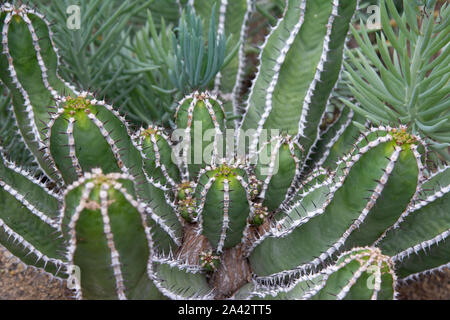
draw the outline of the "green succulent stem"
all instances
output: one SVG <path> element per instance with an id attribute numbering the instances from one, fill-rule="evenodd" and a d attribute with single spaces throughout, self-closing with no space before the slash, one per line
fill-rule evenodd
<path id="1" fill-rule="evenodd" d="M 259 65 L 245 103 L 242 94 L 247 65 L 253 67 L 244 50 L 254 8 L 254 0 L 155 0 L 142 5 L 123 2 L 103 27 L 84 38 L 76 31 L 74 44 L 93 55 L 72 57 L 76 65 L 65 66 L 66 71 L 110 57 L 92 69 L 112 67 L 122 58 L 127 62 L 107 81 L 110 88 L 128 83 L 117 99 L 144 103 L 134 114 L 134 119 L 147 125 L 135 129 L 114 106 L 90 91 L 79 91 L 58 76 L 59 58 L 50 27 L 43 15 L 23 4 L 0 4 L 0 76 L 12 99 L 0 97 L 0 117 L 0 182 L 0 244 L 27 265 L 44 271 L 52 277 L 73 284 L 76 299 L 396 299 L 398 281 L 415 279 L 418 275 L 448 268 L 450 224 L 448 211 L 450 174 L 448 165 L 430 164 L 429 148 L 446 146 L 448 65 L 448 18 L 418 17 L 416 7 L 405 1 L 403 15 L 398 13 L 392 0 L 381 1 L 383 34 L 374 34 L 378 45 L 375 49 L 363 24 L 359 32 L 350 26 L 359 1 L 327 0 L 287 0 L 283 16 L 275 21 L 260 51 Z M 119 46 L 107 54 L 111 38 L 133 17 L 138 22 L 129 26 L 138 29 L 144 19 L 137 8 L 154 8 L 143 28 L 118 38 Z M 246 143 L 243 154 L 223 144 L 232 128 L 238 129 L 230 139 Z M 76 76 L 84 81 L 101 79 L 102 75 L 79 69 Z M 25 160 L 29 154 L 34 159 L 29 172 L 12 160 Z M 350 28 L 359 47 L 345 50 Z M 161 123 L 173 123 L 169 129 L 148 121 L 165 113 Z M 96 0 L 84 8 L 116 8 Z M 94 38 L 110 29 L 114 30 L 103 41 Z M 178 30 L 166 26 L 180 18 Z M 390 25 L 388 10 L 397 24 L 396 29 Z M 147 109 L 144 105 L 162 106 L 162 110 Z M 23 158 L 16 153 L 26 147 Z M 90 49 L 91 40 L 100 45 Z M 345 106 L 338 101 L 346 96 Z M 168 117 L 176 109 L 174 119 Z M 118 26 L 111 26 L 118 17 Z"/>

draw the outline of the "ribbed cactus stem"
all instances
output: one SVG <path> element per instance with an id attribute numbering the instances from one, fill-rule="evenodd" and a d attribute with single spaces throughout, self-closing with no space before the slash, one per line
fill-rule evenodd
<path id="1" fill-rule="evenodd" d="M 291 0 L 286 3 L 286 8 L 283 17 L 271 31 L 267 37 L 262 49 L 260 57 L 261 64 L 252 85 L 246 106 L 246 110 L 240 128 L 256 130 L 250 142 L 250 154 L 256 152 L 259 137 L 262 131 L 274 128 L 297 136 L 305 150 L 307 156 L 314 141 L 330 93 L 333 88 L 341 70 L 341 61 L 349 23 L 356 9 L 357 1 L 351 2 L 334 0 L 328 1 Z M 301 63 L 301 58 L 307 55 L 310 58 Z M 321 86 L 316 85 L 321 82 Z"/>
<path id="2" fill-rule="evenodd" d="M 338 259 L 336 265 L 328 268 L 321 272 L 324 276 L 320 284 L 311 289 L 303 298 L 324 299 L 334 299 L 339 300 L 357 298 L 362 299 L 395 299 L 397 294 L 395 290 L 396 278 L 394 270 L 394 264 L 389 256 L 383 255 L 378 248 L 364 247 L 366 248 L 355 248 L 348 252 L 342 254 Z"/>
<path id="3" fill-rule="evenodd" d="M 59 227 L 56 221 L 53 219 L 49 217 L 38 209 L 26 199 L 26 196 L 21 194 L 20 193 L 19 191 L 8 185 L 3 181 L 0 178 L 0 187 L 8 193 L 13 197 L 19 202 L 35 216 L 39 218 L 44 223 L 49 225 L 57 230 Z"/>
<path id="4" fill-rule="evenodd" d="M 148 181 L 155 185 L 160 184 L 167 188 L 174 189 L 181 178 L 180 176 L 181 164 L 173 161 L 179 158 L 172 156 L 173 148 L 173 144 L 169 136 L 166 134 L 164 129 L 157 126 L 152 125 L 144 129 L 144 127 L 136 133 L 133 138 L 140 152 L 144 162 L 144 173 Z"/>
<path id="5" fill-rule="evenodd" d="M 225 24 L 226 16 L 227 12 L 228 0 L 220 0 L 219 15 L 219 19 L 217 33 L 217 37 L 218 39 L 223 36 L 225 35 Z M 218 72 L 215 78 L 214 83 L 214 93 L 217 94 L 219 93 L 219 87 L 220 89 L 222 75 L 221 72 Z"/>
<path id="6" fill-rule="evenodd" d="M 60 176 L 65 182 L 70 183 L 77 180 L 83 173 L 97 166 L 101 166 L 104 172 L 122 172 L 135 175 L 140 173 L 141 166 L 139 153 L 130 139 L 130 133 L 126 120 L 115 110 L 103 100 L 97 100 L 89 92 L 82 92 L 78 97 L 69 96 L 58 99 L 56 112 L 51 114 L 51 118 L 48 125 L 46 136 L 47 143 L 44 151 L 48 159 L 54 162 Z"/>
<path id="7" fill-rule="evenodd" d="M 325 184 L 322 191 L 307 200 L 313 205 L 303 205 L 303 201 L 298 201 L 299 207 L 292 208 L 288 223 L 284 220 L 274 224 L 270 233 L 265 235 L 250 258 L 258 274 L 263 270 L 265 275 L 272 274 L 285 275 L 284 270 L 294 268 L 292 273 L 299 273 L 319 267 L 325 261 L 344 248 L 349 248 L 361 245 L 369 245 L 397 220 L 413 198 L 423 173 L 422 159 L 416 155 L 415 150 L 423 147 L 423 142 L 417 137 L 413 137 L 402 128 L 376 127 L 361 135 L 354 148 L 339 164 L 332 183 Z M 287 249 L 297 243 L 307 241 L 317 229 L 324 225 L 334 225 L 329 231 L 315 243 L 316 253 L 312 253 L 312 246 L 301 253 L 302 249 Z M 257 264 L 255 258 L 265 251 L 263 247 L 278 257 L 273 264 L 279 266 L 270 270 L 276 272 L 268 272 L 268 265 Z M 297 264 L 290 264 L 294 256 L 298 255 Z M 399 131 L 404 132 L 397 136 Z"/>
<path id="8" fill-rule="evenodd" d="M 55 275 L 65 267 L 65 260 L 61 253 L 63 242 L 59 236 L 60 230 L 56 214 L 61 197 L 48 189 L 42 181 L 38 180 L 30 173 L 18 167 L 13 163 L 3 158 L 3 149 L 0 148 L 0 243 L 27 265 L 39 267 Z"/>
<path id="9" fill-rule="evenodd" d="M 317 150 L 316 145 L 312 148 L 308 156 L 306 161 L 317 158 L 314 164 L 317 167 L 321 166 L 334 169 L 336 157 L 346 153 L 351 146 L 346 139 L 353 140 L 353 136 L 355 136 L 359 133 L 359 129 L 355 126 L 352 125 L 352 121 L 356 121 L 357 115 L 356 117 L 353 111 L 346 108 L 339 115 L 338 119 L 324 131 L 318 134 L 318 141 L 322 139 L 321 149 Z M 312 163 L 305 162 L 303 170 Z"/>
<path id="10" fill-rule="evenodd" d="M 184 164 L 183 180 L 188 180 L 196 177 L 200 169 L 206 166 L 215 164 L 219 159 L 223 158 L 223 135 L 225 131 L 225 113 L 221 102 L 214 96 L 207 92 L 196 92 L 187 96 L 180 102 L 175 115 L 177 128 L 184 130 L 183 137 L 183 142 L 179 144 L 182 146 L 182 160 Z M 205 155 L 206 146 L 204 140 L 207 135 L 213 133 L 212 137 L 208 137 L 213 139 L 211 152 Z M 203 158 L 208 156 L 210 159 Z"/>
<path id="11" fill-rule="evenodd" d="M 271 139 L 268 143 L 264 144 L 256 154 L 258 157 L 258 162 L 255 169 L 256 176 L 262 183 L 261 191 L 258 196 L 268 208 L 272 211 L 280 207 L 284 203 L 288 202 L 294 193 L 300 177 L 301 161 L 303 150 L 302 146 L 291 136 L 288 135 L 284 136 L 278 136 Z M 269 158 L 269 163 L 264 163 L 266 159 Z"/>
<path id="12" fill-rule="evenodd" d="M 338 14 L 339 4 L 340 6 L 340 0 L 333 0 L 331 13 L 329 17 L 327 25 L 326 24 L 327 30 L 324 39 L 322 52 L 316 70 L 314 77 L 308 89 L 305 97 L 303 102 L 302 111 L 299 122 L 298 126 L 297 135 L 299 137 L 305 137 L 306 132 L 305 131 L 307 124 L 308 112 L 309 114 L 312 103 L 313 96 L 315 92 L 317 84 L 321 81 L 321 79 L 324 69 L 326 63 L 329 58 L 328 55 L 330 52 L 330 48 L 331 36 L 333 25 Z"/>
<path id="13" fill-rule="evenodd" d="M 298 22 L 289 30 L 289 34 L 286 39 L 285 44 L 281 49 L 279 54 L 271 71 L 272 73 L 269 85 L 266 91 L 265 102 L 265 106 L 264 111 L 261 116 L 255 133 L 253 137 L 252 142 L 250 145 L 249 153 L 252 154 L 256 151 L 258 140 L 265 123 L 271 112 L 273 108 L 272 99 L 273 101 L 273 95 L 276 86 L 278 82 L 280 70 L 284 63 L 288 52 L 290 49 L 304 21 L 306 5 L 306 0 L 303 0 L 298 8 L 293 5 L 288 9 L 290 4 L 286 5 L 285 14 L 286 14 L 289 9 L 297 11 L 299 12 Z M 271 37 L 269 35 L 266 41 Z M 271 30 L 274 31 L 277 27 Z"/>
<path id="14" fill-rule="evenodd" d="M 247 4 L 247 10 L 246 10 L 240 34 L 240 40 L 241 44 L 239 50 L 238 57 L 239 61 L 237 71 L 235 84 L 232 91 L 231 96 L 234 114 L 240 114 L 243 112 L 240 100 L 239 99 L 243 86 L 245 71 L 246 62 L 247 62 L 245 50 L 245 41 L 247 37 L 250 18 L 255 6 L 255 0 L 246 0 Z"/>
<path id="15" fill-rule="evenodd" d="M 196 194 L 197 199 L 201 199 L 197 211 L 197 218 L 199 225 L 199 232 L 203 233 L 211 242 L 218 252 L 222 252 L 225 248 L 229 248 L 240 243 L 243 236 L 245 228 L 249 224 L 248 220 L 250 211 L 251 200 L 247 190 L 247 179 L 248 175 L 245 171 L 243 166 L 238 164 L 231 165 L 225 162 L 216 166 L 209 166 L 202 170 L 202 174 L 197 187 Z M 221 204 L 217 208 L 217 203 Z"/>
<path id="16" fill-rule="evenodd" d="M 397 274 L 401 277 L 409 277 L 413 278 L 429 270 L 436 270 L 444 268 L 448 265 L 449 239 L 450 234 L 448 208 L 450 201 L 450 172 L 447 165 L 435 171 L 422 181 L 421 189 L 417 191 L 415 201 L 411 203 L 395 223 L 382 234 L 373 244 L 391 256 L 396 265 Z"/>
<path id="17" fill-rule="evenodd" d="M 2 45 L 3 49 L 0 58 L 1 71 L 0 76 L 2 80 L 12 92 L 14 114 L 23 139 L 27 146 L 37 159 L 42 171 L 53 178 L 55 169 L 51 162 L 49 164 L 40 150 L 45 147 L 42 131 L 43 125 L 48 122 L 49 118 L 48 112 L 53 100 L 58 99 L 60 94 L 65 93 L 71 94 L 76 91 L 73 87 L 62 80 L 57 73 L 57 67 L 59 62 L 58 52 L 54 45 L 53 36 L 48 22 L 43 15 L 24 5 L 17 6 L 7 3 L 0 6 L 0 26 L 2 37 Z"/>
<path id="18" fill-rule="evenodd" d="M 157 297 L 156 289 L 142 288 L 142 281 L 151 283 L 145 279 L 146 274 L 152 275 L 152 270 L 150 256 L 153 249 L 153 242 L 147 222 L 146 208 L 135 199 L 132 181 L 133 177 L 127 174 L 115 173 L 105 174 L 99 169 L 95 169 L 92 173 L 88 173 L 67 188 L 64 208 L 61 214 L 63 232 L 69 244 L 67 256 L 70 265 L 81 267 L 81 289 L 78 293 L 78 298 L 103 299 L 124 299 L 131 298 L 138 293 L 151 296 Z"/>

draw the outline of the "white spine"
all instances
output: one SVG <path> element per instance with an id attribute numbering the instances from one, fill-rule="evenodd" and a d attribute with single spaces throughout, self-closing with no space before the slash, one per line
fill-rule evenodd
<path id="1" fill-rule="evenodd" d="M 116 284 L 117 295 L 120 300 L 126 300 L 124 283 L 119 256 L 120 256 L 115 246 L 114 239 L 111 228 L 110 219 L 108 213 L 108 194 L 109 184 L 102 184 L 100 194 L 101 207 L 100 210 L 103 222 L 104 232 L 107 240 L 107 244 L 110 250 L 111 254 L 111 266 L 113 269 L 113 273 L 115 278 Z"/>
<path id="2" fill-rule="evenodd" d="M 330 141 L 326 146 L 326 150 L 323 155 L 321 159 L 317 162 L 316 166 L 322 166 L 323 164 L 326 160 L 330 153 L 333 146 L 339 139 L 344 133 L 347 128 L 351 125 L 353 118 L 354 114 L 353 110 L 350 110 L 348 115 L 347 120 L 339 129 L 336 134 Z"/>
<path id="3" fill-rule="evenodd" d="M 39 218 L 43 222 L 56 230 L 60 230 L 58 224 L 52 219 L 50 217 L 39 210 L 27 200 L 25 195 L 20 194 L 17 190 L 10 186 L 0 179 L 0 187 L 10 194 L 13 197 L 25 207 L 35 216 Z"/>
<path id="4" fill-rule="evenodd" d="M 217 42 L 222 36 L 225 37 L 225 23 L 227 12 L 228 0 L 221 0 L 221 2 L 219 12 L 219 21 L 217 35 Z M 214 94 L 218 94 L 220 88 L 221 82 L 221 78 L 222 76 L 220 72 L 218 72 L 215 79 L 214 90 Z"/>
<path id="5" fill-rule="evenodd" d="M 74 167 L 78 177 L 81 177 L 83 173 L 80 164 L 76 155 L 76 151 L 74 135 L 73 134 L 75 118 L 71 117 L 70 116 L 67 129 L 67 133 L 69 150 L 69 155 L 71 159 L 73 167 Z"/>
<path id="6" fill-rule="evenodd" d="M 278 19 L 276 26 L 275 25 L 272 29 L 271 27 L 269 34 L 267 35 L 263 44 L 259 49 L 260 49 L 258 60 L 260 63 L 257 68 L 257 71 L 249 92 L 250 92 L 246 103 L 244 104 L 246 105 L 243 116 L 240 122 L 239 127 L 238 133 L 236 137 L 236 141 L 235 145 L 239 145 L 238 144 L 240 137 L 240 133 L 245 119 L 250 108 L 250 105 L 253 94 L 255 94 L 255 87 L 258 79 L 261 73 L 262 63 L 261 64 L 262 58 L 263 50 L 266 46 L 275 30 L 279 27 L 282 21 L 282 19 Z M 283 15 L 284 17 L 287 13 L 288 6 L 287 5 L 287 0 Z"/>
<path id="7" fill-rule="evenodd" d="M 18 78 L 17 73 L 14 67 L 14 62 L 9 50 L 8 41 L 8 33 L 11 20 L 13 16 L 11 12 L 8 12 L 4 21 L 2 32 L 2 37 L 3 53 L 7 56 L 8 62 L 8 68 L 12 81 L 20 92 L 24 100 L 24 104 L 26 108 L 25 111 L 27 113 L 27 117 L 29 121 L 29 125 L 31 133 L 34 137 L 33 141 L 37 143 L 39 148 L 45 147 L 42 141 L 40 138 L 40 134 L 35 121 L 35 117 L 33 108 L 28 94 L 23 87 Z"/>
<path id="8" fill-rule="evenodd" d="M 43 254 L 30 243 L 23 237 L 10 228 L 1 218 L 0 221 L 0 228 L 2 228 L 8 237 L 8 240 L 12 238 L 12 243 L 16 243 L 26 250 L 28 250 L 29 254 L 33 254 L 37 257 L 36 263 L 41 260 L 44 262 L 44 268 L 48 263 L 52 263 L 59 267 L 65 266 L 65 263 L 61 260 L 49 257 Z"/>
<path id="9" fill-rule="evenodd" d="M 196 219 L 198 223 L 198 227 L 197 234 L 201 234 L 203 231 L 203 217 L 202 217 L 204 206 L 206 202 L 206 200 L 207 194 L 215 181 L 215 177 L 211 177 L 206 184 L 201 192 L 201 200 L 199 205 L 196 210 L 197 215 Z"/>
<path id="10" fill-rule="evenodd" d="M 297 24 L 295 25 L 286 41 L 285 46 L 280 50 L 280 54 L 276 60 L 276 62 L 273 68 L 273 72 L 274 74 L 266 91 L 265 108 L 260 120 L 252 141 L 250 145 L 249 152 L 251 156 L 255 153 L 260 135 L 264 125 L 272 110 L 273 106 L 273 94 L 278 83 L 279 76 L 281 68 L 285 61 L 287 55 L 300 29 L 303 24 L 304 20 L 306 5 L 306 0 L 303 0 L 300 9 L 300 18 Z"/>
<path id="11" fill-rule="evenodd" d="M 61 195 L 56 193 L 53 191 L 47 188 L 47 186 L 41 181 L 37 179 L 29 172 L 19 167 L 14 163 L 6 159 L 2 149 L 0 146 L 0 153 L 3 155 L 4 159 L 3 163 L 4 163 L 7 168 L 22 176 L 34 184 L 39 186 L 41 188 L 48 194 L 56 199 L 61 201 L 62 199 Z"/>
<path id="12" fill-rule="evenodd" d="M 424 181 L 424 166 L 421 160 L 421 156 L 417 150 L 417 145 L 412 145 L 411 148 L 415 157 L 419 172 L 418 176 L 418 180 L 415 194 L 414 195 L 405 211 L 403 212 L 394 224 L 385 230 L 382 234 L 373 244 L 373 246 L 377 246 L 385 237 L 391 230 L 397 229 L 400 225 L 410 213 L 418 210 L 424 206 L 432 202 L 441 197 L 450 190 L 450 185 L 447 186 L 430 196 L 424 201 L 418 202 L 419 193 L 421 192 Z"/>
<path id="13" fill-rule="evenodd" d="M 353 275 L 349 281 L 336 296 L 337 300 L 343 300 L 346 296 L 350 290 L 356 283 L 363 273 L 366 272 L 369 267 L 373 262 L 375 259 L 375 257 L 371 256 L 364 265 L 359 268 L 358 269 Z"/>
<path id="14" fill-rule="evenodd" d="M 327 32 L 325 38 L 324 37 L 323 50 L 316 71 L 314 78 L 309 87 L 303 103 L 301 115 L 298 128 L 298 137 L 304 137 L 304 132 L 306 125 L 307 120 L 306 119 L 309 109 L 311 105 L 311 101 L 318 82 L 320 82 L 325 63 L 327 61 L 329 49 L 329 45 L 331 40 L 331 34 L 334 21 L 338 14 L 339 0 L 333 0 L 333 5 L 331 14 L 328 21 L 327 28 Z"/>
<path id="15" fill-rule="evenodd" d="M 430 249 L 432 246 L 437 245 L 442 241 L 446 240 L 449 237 L 450 233 L 450 229 L 447 229 L 447 230 L 428 240 L 423 241 L 400 252 L 391 258 L 395 262 L 399 262 L 407 258 L 412 254 L 417 254 L 422 251 L 426 252 L 426 249 Z"/>
<path id="16" fill-rule="evenodd" d="M 238 69 L 236 77 L 236 81 L 232 91 L 232 102 L 234 114 L 237 115 L 241 113 L 239 106 L 240 103 L 239 98 L 240 93 L 242 89 L 243 81 L 245 70 L 246 59 L 245 48 L 245 40 L 247 37 L 248 29 L 248 25 L 251 15 L 253 11 L 254 4 L 254 0 L 247 0 L 247 10 L 245 14 L 241 30 L 240 36 L 240 40 L 241 44 L 239 50 L 239 60 Z M 238 123 L 236 121 L 236 128 L 238 127 Z"/>
<path id="17" fill-rule="evenodd" d="M 222 229 L 217 249 L 220 254 L 223 250 L 223 248 L 225 243 L 227 231 L 228 231 L 229 227 L 230 217 L 229 219 L 230 200 L 230 196 L 229 183 L 228 179 L 224 179 L 223 185 L 224 189 L 223 211 L 223 220 Z"/>

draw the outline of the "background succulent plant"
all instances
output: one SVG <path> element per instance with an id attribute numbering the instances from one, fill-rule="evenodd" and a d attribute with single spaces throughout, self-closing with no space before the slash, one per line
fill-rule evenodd
<path id="1" fill-rule="evenodd" d="M 338 88 L 350 26 L 359 2 L 331 0 L 288 0 L 283 15 L 270 31 L 260 52 L 260 65 L 245 103 L 241 91 L 245 61 L 243 41 L 254 4 L 251 0 L 221 1 L 178 1 L 180 11 L 187 7 L 197 27 L 194 11 L 200 16 L 218 16 L 218 33 L 207 43 L 221 43 L 228 27 L 238 29 L 239 41 L 232 37 L 239 54 L 223 68 L 215 68 L 208 87 L 216 92 L 198 91 L 180 99 L 172 128 L 182 132 L 178 141 L 169 129 L 151 125 L 134 131 L 125 117 L 102 99 L 63 80 L 58 73 L 59 57 L 49 24 L 42 14 L 24 5 L 1 4 L 0 16 L 2 52 L 0 56 L 0 77 L 12 97 L 12 119 L 18 124 L 17 140 L 34 158 L 37 172 L 29 172 L 12 162 L 19 157 L 6 149 L 0 148 L 0 243 L 25 263 L 42 269 L 59 279 L 70 278 L 77 267 L 82 270 L 75 296 L 88 299 L 199 299 L 228 298 L 257 299 L 391 299 L 396 297 L 396 282 L 448 266 L 449 204 L 449 170 L 445 164 L 432 171 L 426 164 L 429 145 L 420 132 L 407 126 L 368 124 L 363 130 L 353 124 L 357 116 L 346 107 L 328 124 L 330 106 Z M 206 149 L 195 150 L 196 137 L 191 134 L 200 123 L 202 139 L 207 129 L 213 129 L 211 156 L 193 164 L 186 159 Z M 220 139 L 227 140 L 228 129 L 234 128 L 231 141 L 244 141 L 244 157 L 231 147 L 233 157 L 223 157 Z M 186 53 L 178 52 L 183 74 L 198 80 L 201 73 L 191 74 L 189 70 L 207 70 L 209 63 L 191 64 Z M 202 50 L 200 37 L 185 34 L 186 30 L 172 37 L 190 36 L 198 50 Z M 151 18 L 147 27 L 156 42 L 153 22 Z M 227 123 L 226 117 L 232 110 L 236 117 Z M 264 154 L 269 162 L 260 162 Z"/>
<path id="2" fill-rule="evenodd" d="M 380 8 L 381 12 L 382 32 L 376 35 L 376 48 L 373 44 L 363 23 L 360 23 L 361 29 L 361 35 L 353 28 L 353 33 L 360 46 L 354 54 L 351 50 L 347 52 L 351 62 L 346 64 L 346 69 L 353 86 L 351 90 L 359 105 L 343 100 L 349 107 L 376 123 L 390 124 L 398 122 L 408 125 L 413 132 L 421 134 L 429 139 L 433 149 L 438 150 L 448 161 L 449 129 L 448 121 L 450 109 L 449 101 L 448 60 L 449 55 L 448 36 L 450 26 L 448 22 L 450 9 L 449 4 L 444 4 L 438 16 L 434 16 L 436 1 L 429 2 L 426 6 L 419 7 L 412 1 L 403 1 L 404 14 L 400 15 L 392 2 L 381 2 Z M 392 26 L 388 10 L 396 24 L 398 31 Z"/>

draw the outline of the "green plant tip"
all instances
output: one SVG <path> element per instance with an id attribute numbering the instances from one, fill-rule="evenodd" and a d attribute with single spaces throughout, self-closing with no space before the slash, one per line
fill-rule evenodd
<path id="1" fill-rule="evenodd" d="M 160 135 L 160 131 L 156 128 L 152 127 L 150 127 L 142 131 L 141 134 L 143 137 L 149 137 L 153 135 L 156 136 Z"/>
<path id="2" fill-rule="evenodd" d="M 408 145 L 415 144 L 417 141 L 417 137 L 407 132 L 407 130 L 406 126 L 401 126 L 398 128 L 393 128 L 390 132 L 390 134 L 393 138 L 395 142 L 398 146 Z"/>
<path id="3" fill-rule="evenodd" d="M 178 185 L 178 194 L 177 196 L 178 200 L 184 200 L 188 198 L 192 198 L 192 195 L 194 191 L 192 186 L 190 182 L 184 182 Z"/>
<path id="4" fill-rule="evenodd" d="M 182 183 L 177 186 L 178 190 L 176 203 L 180 214 L 183 219 L 190 223 L 197 217 L 197 213 L 195 209 L 196 207 L 196 200 L 193 196 L 194 190 L 190 182 L 187 181 Z"/>
<path id="5" fill-rule="evenodd" d="M 347 259 L 353 259 L 359 263 L 361 267 L 365 265 L 369 262 L 370 266 L 376 267 L 381 273 L 381 275 L 389 273 L 394 275 L 394 264 L 389 256 L 383 254 L 379 248 L 371 247 L 367 247 L 363 248 L 354 248 L 348 255 L 344 254 L 341 257 L 338 262 L 343 261 Z"/>
<path id="6" fill-rule="evenodd" d="M 182 200 L 178 200 L 178 204 L 179 210 L 181 217 L 187 221 L 187 222 L 191 222 L 195 219 L 197 215 L 195 211 L 196 204 L 196 200 L 194 198 L 190 197 Z"/>
<path id="7" fill-rule="evenodd" d="M 253 174 L 249 176 L 248 191 L 253 201 L 254 200 L 255 200 L 261 192 L 262 182 Z"/>
<path id="8" fill-rule="evenodd" d="M 221 164 L 215 171 L 215 176 L 218 178 L 231 178 L 238 175 L 234 168 L 225 164 Z"/>
<path id="9" fill-rule="evenodd" d="M 252 222 L 253 225 L 259 226 L 263 224 L 265 220 L 268 216 L 268 208 L 264 206 L 260 203 L 256 203 L 255 205 L 254 203 L 254 210 L 253 214 L 254 214 Z"/>
<path id="10" fill-rule="evenodd" d="M 208 250 L 210 251 L 202 252 L 200 255 L 200 265 L 207 271 L 212 272 L 216 271 L 218 267 L 220 264 L 220 257 L 216 255 L 214 255 L 212 250 Z"/>
<path id="11" fill-rule="evenodd" d="M 90 183 L 94 184 L 95 187 L 107 184 L 105 185 L 113 186 L 118 180 L 123 179 L 123 175 L 119 173 L 115 173 L 105 174 L 103 172 L 100 168 L 95 168 L 97 169 L 93 169 L 91 173 L 86 173 L 83 179 L 76 183 L 76 184 L 81 182 L 81 183 L 85 184 Z"/>
<path id="12" fill-rule="evenodd" d="M 76 113 L 82 111 L 88 114 L 92 111 L 92 107 L 91 100 L 81 96 L 75 98 L 68 95 L 65 99 L 65 103 L 62 107 L 72 116 L 76 114 Z"/>

